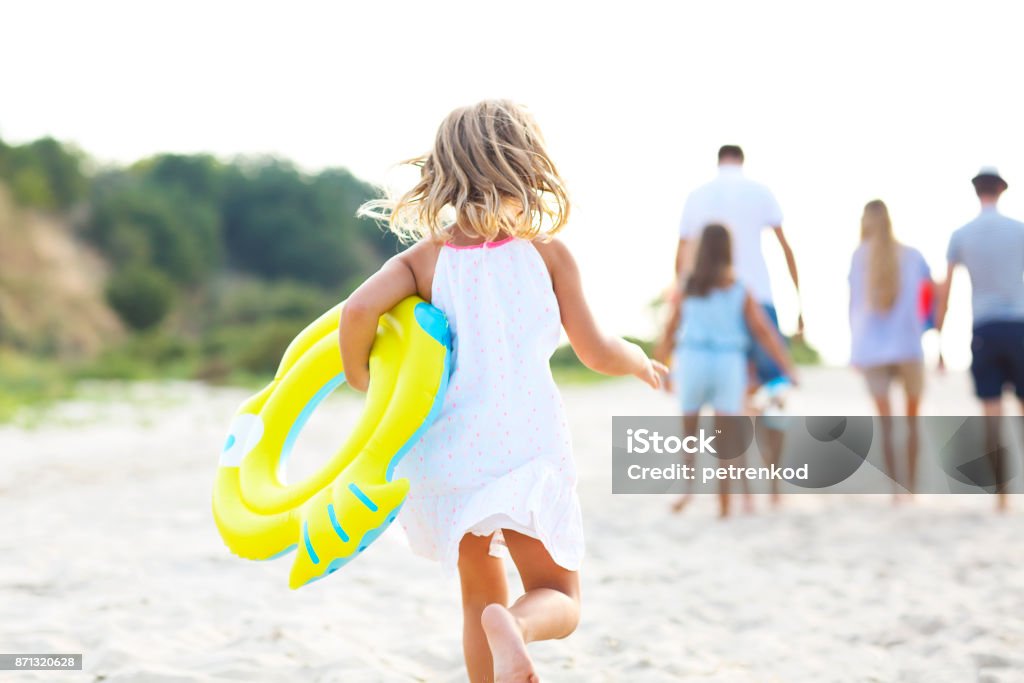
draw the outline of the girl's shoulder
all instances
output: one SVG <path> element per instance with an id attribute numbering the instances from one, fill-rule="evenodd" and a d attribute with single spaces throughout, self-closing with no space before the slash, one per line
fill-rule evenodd
<path id="1" fill-rule="evenodd" d="M 568 246 L 560 239 L 554 237 L 544 240 L 538 239 L 529 241 L 536 250 L 544 262 L 547 269 L 553 279 L 558 272 L 568 269 L 578 269 L 575 260 Z"/>
<path id="2" fill-rule="evenodd" d="M 404 263 L 412 273 L 417 286 L 419 296 L 427 301 L 431 300 L 432 289 L 434 274 L 443 243 L 425 237 L 398 254 L 393 258 Z"/>
<path id="3" fill-rule="evenodd" d="M 545 258 L 564 258 L 571 257 L 571 253 L 567 245 L 560 239 L 556 237 L 552 237 L 548 239 L 541 239 L 529 240 L 530 244 Z"/>
<path id="4" fill-rule="evenodd" d="M 725 282 L 719 287 L 715 288 L 715 291 L 731 297 L 741 297 L 747 293 L 748 289 L 743 283 L 733 276 L 730 276 L 729 280 Z"/>
<path id="5" fill-rule="evenodd" d="M 409 247 L 401 252 L 395 257 L 402 260 L 415 270 L 425 268 L 429 268 L 432 270 L 439 256 L 443 243 L 429 238 L 425 238 L 413 244 Z"/>
<path id="6" fill-rule="evenodd" d="M 751 294 L 749 288 L 744 284 L 738 280 L 734 280 L 728 289 L 729 296 L 737 301 L 742 305 Z"/>

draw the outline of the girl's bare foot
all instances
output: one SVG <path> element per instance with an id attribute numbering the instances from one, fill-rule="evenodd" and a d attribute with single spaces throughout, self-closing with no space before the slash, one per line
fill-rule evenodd
<path id="1" fill-rule="evenodd" d="M 505 607 L 496 602 L 485 607 L 481 615 L 481 623 L 491 651 L 494 668 L 494 683 L 539 683 L 520 628 L 513 614 Z"/>
<path id="2" fill-rule="evenodd" d="M 692 497 L 692 493 L 686 493 L 678 498 L 671 506 L 671 511 L 674 513 L 681 513 L 688 505 L 691 501 Z"/>

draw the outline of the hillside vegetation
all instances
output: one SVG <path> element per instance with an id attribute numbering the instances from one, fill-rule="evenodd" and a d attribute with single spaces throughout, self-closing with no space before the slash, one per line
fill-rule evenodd
<path id="1" fill-rule="evenodd" d="M 66 222 L 50 215 L 17 207 L 6 188 L 0 185 L 0 346 L 31 354 L 72 360 L 93 357 L 109 345 L 123 339 L 123 325 L 106 301 L 103 291 L 109 268 L 96 250 L 74 238 Z"/>
<path id="2" fill-rule="evenodd" d="M 17 146 L 0 143 L 0 389 L 10 403 L 19 386 L 46 384 L 42 378 L 181 376 L 217 380 L 272 372 L 287 341 L 308 322 L 342 298 L 400 247 L 372 222 L 354 217 L 358 205 L 375 194 L 372 187 L 341 168 L 306 174 L 288 162 L 273 158 L 244 158 L 226 161 L 207 155 L 157 155 L 124 167 L 99 167 L 80 151 L 48 138 Z"/>

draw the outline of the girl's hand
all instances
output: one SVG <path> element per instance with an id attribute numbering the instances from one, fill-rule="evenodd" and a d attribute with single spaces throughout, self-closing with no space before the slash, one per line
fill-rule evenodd
<path id="1" fill-rule="evenodd" d="M 645 357 L 643 367 L 634 375 L 654 389 L 659 389 L 668 382 L 668 378 L 669 370 L 664 364 L 658 361 Z"/>
<path id="2" fill-rule="evenodd" d="M 800 381 L 795 366 L 790 366 L 785 370 L 785 374 L 791 385 L 795 388 L 800 387 Z"/>

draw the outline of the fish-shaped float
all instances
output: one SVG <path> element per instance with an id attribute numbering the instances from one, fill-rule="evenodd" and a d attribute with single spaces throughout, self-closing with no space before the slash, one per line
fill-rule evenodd
<path id="1" fill-rule="evenodd" d="M 238 407 L 220 457 L 213 494 L 213 514 L 222 538 L 230 550 L 245 559 L 268 560 L 297 550 L 288 582 L 293 590 L 334 572 L 367 548 L 394 520 L 408 492 L 408 479 L 393 479 L 396 465 L 432 422 L 441 407 L 450 372 L 452 339 L 444 313 L 417 297 L 407 298 L 382 317 L 370 356 L 370 381 L 363 413 L 340 450 L 313 476 L 292 485 L 282 482 L 283 467 L 302 428 L 319 404 L 345 380 L 337 337 L 344 301 L 307 326 L 288 346 L 272 383 Z"/>

